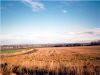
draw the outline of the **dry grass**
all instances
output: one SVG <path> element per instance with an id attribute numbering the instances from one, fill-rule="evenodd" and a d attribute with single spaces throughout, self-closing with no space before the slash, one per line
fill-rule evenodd
<path id="1" fill-rule="evenodd" d="M 0 55 L 1 57 L 1 62 L 0 73 L 3 75 L 100 75 L 100 46 L 84 46 L 82 47 L 56 47 L 40 48 L 36 48 L 32 50 L 26 52 L 13 54 L 4 55 Z"/>

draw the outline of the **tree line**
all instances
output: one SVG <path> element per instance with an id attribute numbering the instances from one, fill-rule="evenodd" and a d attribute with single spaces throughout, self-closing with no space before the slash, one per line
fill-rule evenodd
<path id="1" fill-rule="evenodd" d="M 20 49 L 25 48 L 31 48 L 44 47 L 69 47 L 82 46 L 93 46 L 100 45 L 100 40 L 96 41 L 93 41 L 89 43 L 70 43 L 56 44 L 29 44 L 15 45 L 0 45 L 0 50 L 9 49 L 19 49 L 22 48 Z"/>

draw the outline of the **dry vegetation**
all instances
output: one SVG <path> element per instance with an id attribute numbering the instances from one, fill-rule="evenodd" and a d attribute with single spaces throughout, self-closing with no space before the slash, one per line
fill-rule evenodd
<path id="1" fill-rule="evenodd" d="M 79 47 L 56 47 L 40 48 L 35 48 L 28 51 L 14 54 L 2 54 L 0 55 L 1 59 L 0 66 L 0 75 L 100 75 L 100 46 L 81 46 Z"/>

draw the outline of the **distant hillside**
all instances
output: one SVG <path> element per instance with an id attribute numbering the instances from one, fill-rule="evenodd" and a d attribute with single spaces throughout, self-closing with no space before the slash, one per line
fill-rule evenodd
<path id="1" fill-rule="evenodd" d="M 91 46 L 100 45 L 100 40 L 96 41 L 93 41 L 89 43 L 70 43 L 56 44 L 29 44 L 15 45 L 0 45 L 0 49 L 2 50 L 7 49 L 12 49 L 25 48 L 32 48 L 45 47 L 69 47 L 73 46 L 71 47 L 78 46 Z"/>

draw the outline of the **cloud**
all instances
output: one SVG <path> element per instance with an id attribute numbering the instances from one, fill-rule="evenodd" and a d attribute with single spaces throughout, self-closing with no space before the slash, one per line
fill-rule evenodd
<path id="1" fill-rule="evenodd" d="M 82 31 L 72 32 L 60 33 L 60 32 L 53 34 L 49 34 L 45 35 L 47 34 L 41 35 L 26 35 L 28 34 L 24 35 L 9 35 L 3 34 L 1 35 L 0 33 L 0 41 L 3 41 L 2 44 L 6 42 L 6 44 L 13 43 L 17 43 L 15 42 L 20 43 L 30 43 L 28 44 L 33 43 L 60 43 L 64 42 L 65 43 L 80 42 L 89 42 L 93 41 L 100 40 L 100 28 L 97 28 L 93 29 L 89 29 Z"/>
<path id="2" fill-rule="evenodd" d="M 100 40 L 100 28 L 95 28 L 93 29 L 88 29 L 80 31 L 68 32 L 60 33 L 59 36 L 61 36 L 62 38 L 63 40 L 64 38 L 66 42 L 89 42 L 93 41 Z M 62 36 L 63 36 L 64 37 L 62 37 Z"/>
<path id="3" fill-rule="evenodd" d="M 68 34 L 71 34 L 80 35 L 78 34 L 83 35 L 100 35 L 100 28 L 94 28 L 96 29 L 91 29 L 83 31 L 75 32 L 68 32 Z"/>
<path id="4" fill-rule="evenodd" d="M 34 12 L 39 11 L 45 9 L 45 7 L 43 3 L 30 0 L 24 0 L 22 1 L 26 4 L 30 7 L 31 7 Z"/>
<path id="5" fill-rule="evenodd" d="M 100 35 L 100 30 L 98 29 L 92 29 L 94 30 L 84 31 L 79 34 L 83 34 L 94 35 Z"/>
<path id="6" fill-rule="evenodd" d="M 67 13 L 68 11 L 64 9 L 65 10 L 62 10 L 63 13 Z"/>
<path id="7" fill-rule="evenodd" d="M 22 36 L 10 35 L 6 35 L 0 34 L 0 40 L 4 40 L 8 39 L 6 40 L 15 39 L 21 39 L 22 37 Z"/>
<path id="8" fill-rule="evenodd" d="M 83 31 L 85 32 L 80 32 L 77 34 L 85 34 L 92 35 L 97 34 L 97 32 L 91 31 Z"/>

